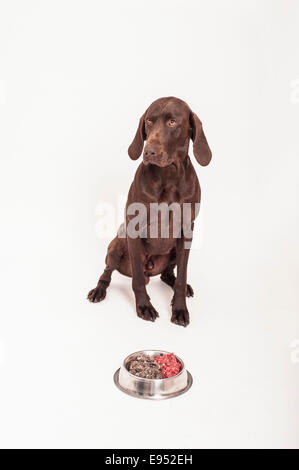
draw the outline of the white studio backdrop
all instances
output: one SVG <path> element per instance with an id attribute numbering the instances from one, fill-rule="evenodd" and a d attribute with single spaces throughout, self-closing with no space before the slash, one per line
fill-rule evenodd
<path id="1" fill-rule="evenodd" d="M 298 142 L 299 90 L 298 34 L 299 6 L 295 0 L 267 0 L 107 1 L 27 1 L 0 2 L 0 190 L 1 218 L 0 269 L 1 297 L 0 330 L 0 447 L 270 447 L 298 447 L 299 326 L 298 263 L 299 259 L 298 182 L 299 161 Z M 214 157 L 209 167 L 201 168 L 190 154 L 202 185 L 202 206 L 195 230 L 198 242 L 191 254 L 188 275 L 196 296 L 188 303 L 192 323 L 185 330 L 169 323 L 171 291 L 157 279 L 150 282 L 149 294 L 161 317 L 153 325 L 136 318 L 130 282 L 116 273 L 103 305 L 90 305 L 85 298 L 103 269 L 106 249 L 112 232 L 139 162 L 132 162 L 126 154 L 141 115 L 155 98 L 171 95 L 184 99 L 200 117 Z M 179 399 L 156 403 L 140 401 L 123 396 L 113 385 L 112 375 L 126 354 L 142 348 L 168 349 L 183 357 L 195 380 L 192 389 Z M 107 229 L 105 207 L 115 208 Z"/>

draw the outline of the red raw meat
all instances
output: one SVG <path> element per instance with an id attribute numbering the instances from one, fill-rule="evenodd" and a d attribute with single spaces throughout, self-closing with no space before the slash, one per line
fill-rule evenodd
<path id="1" fill-rule="evenodd" d="M 177 359 L 173 352 L 169 354 L 165 354 L 161 356 L 157 356 L 153 359 L 162 367 L 161 374 L 162 372 L 162 378 L 168 378 L 177 375 L 180 371 L 182 367 L 182 365 Z"/>

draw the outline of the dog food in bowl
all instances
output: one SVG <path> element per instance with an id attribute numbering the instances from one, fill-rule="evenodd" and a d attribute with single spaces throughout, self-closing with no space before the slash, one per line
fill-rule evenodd
<path id="1" fill-rule="evenodd" d="M 131 357 L 127 365 L 127 370 L 132 374 L 138 377 L 150 379 L 162 379 L 172 377 L 178 374 L 182 368 L 182 364 L 176 357 L 173 353 L 169 353 L 162 354 L 155 356 L 150 356 L 147 354 L 141 353 L 137 353 Z"/>
<path id="2" fill-rule="evenodd" d="M 192 386 L 192 376 L 186 369 L 182 360 L 177 356 L 167 351 L 159 350 L 143 350 L 132 353 L 125 358 L 121 367 L 114 373 L 114 381 L 116 386 L 123 392 L 136 398 L 159 400 L 169 398 L 176 397 L 186 392 Z"/>

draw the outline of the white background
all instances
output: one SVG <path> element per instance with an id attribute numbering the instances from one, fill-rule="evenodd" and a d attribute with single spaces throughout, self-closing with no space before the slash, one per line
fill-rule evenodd
<path id="1" fill-rule="evenodd" d="M 106 447 L 110 448 L 159 447 L 187 448 L 216 447 L 299 447 L 298 426 L 299 349 L 298 240 L 299 232 L 298 209 L 298 117 L 299 113 L 298 4 L 295 0 L 182 0 L 70 1 L 6 1 L 0 3 L 0 150 L 1 154 L 0 189 L 1 218 L 0 417 L 0 447 Z M 120 195 L 126 195 L 139 162 L 131 162 L 126 151 L 135 133 L 139 117 L 155 98 L 170 95 L 181 97 L 200 116 L 214 156 L 210 166 L 201 169 L 194 160 L 202 189 L 202 209 L 195 228 L 200 246 L 191 252 L 188 275 L 196 296 L 188 301 L 192 324 L 186 329 L 170 324 L 171 289 L 155 277 L 147 288 L 160 317 L 153 325 L 136 318 L 130 280 L 115 273 L 105 301 L 92 306 L 85 298 L 102 272 L 109 237 L 99 238 L 102 202 L 116 206 Z M 160 348 L 178 353 L 194 377 L 194 385 L 186 395 L 160 403 L 134 399 L 123 394 L 113 385 L 113 374 L 127 354 L 143 348 Z"/>

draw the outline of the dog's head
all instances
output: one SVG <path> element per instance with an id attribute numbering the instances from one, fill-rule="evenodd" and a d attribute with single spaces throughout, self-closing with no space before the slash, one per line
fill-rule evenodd
<path id="1" fill-rule="evenodd" d="M 189 143 L 190 137 L 193 141 L 193 152 L 196 159 L 201 165 L 206 166 L 210 162 L 212 155 L 202 128 L 202 124 L 196 114 L 192 112 L 188 105 L 183 101 L 177 98 L 171 97 L 161 98 L 153 102 L 140 119 L 138 128 L 134 139 L 128 150 L 129 155 L 131 159 L 136 160 L 141 154 L 144 146 L 143 159 L 144 164 L 153 164 L 163 168 L 185 158 L 188 152 Z"/>

